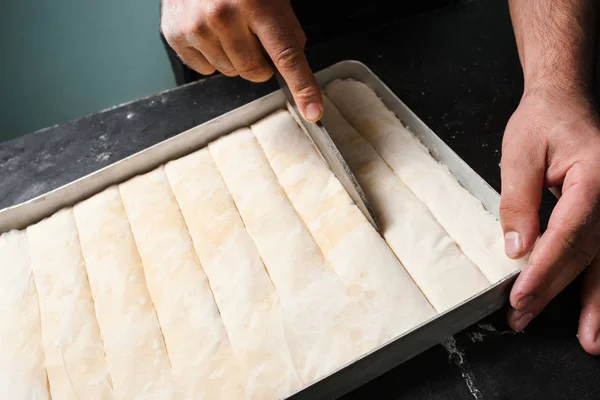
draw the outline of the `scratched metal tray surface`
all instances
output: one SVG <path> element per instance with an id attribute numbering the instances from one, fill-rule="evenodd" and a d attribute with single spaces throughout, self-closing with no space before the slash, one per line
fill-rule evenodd
<path id="1" fill-rule="evenodd" d="M 120 183 L 151 170 L 167 162 L 198 150 L 217 138 L 248 125 L 287 105 L 284 94 L 279 90 L 121 160 L 95 172 L 26 202 L 0 210 L 0 233 L 15 229 L 22 229 L 51 215 L 62 208 L 74 205 L 112 185 Z M 317 399 L 333 399 L 341 396 L 384 373 L 482 319 L 500 308 L 506 302 L 509 290 L 518 272 L 515 272 L 481 292 L 403 334 L 396 337 L 289 396 L 290 400 Z M 432 131 L 369 69 L 360 62 L 350 60 L 337 63 L 316 73 L 317 79 L 322 88 L 335 79 L 351 78 L 362 82 L 369 86 L 409 129 L 428 148 L 435 159 L 445 164 L 467 190 L 478 199 L 491 214 L 498 218 L 499 194 Z"/>

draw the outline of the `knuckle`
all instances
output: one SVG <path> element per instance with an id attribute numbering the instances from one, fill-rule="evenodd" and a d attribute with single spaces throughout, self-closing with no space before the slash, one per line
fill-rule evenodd
<path id="1" fill-rule="evenodd" d="M 273 72 L 271 68 L 262 60 L 260 55 L 253 51 L 248 50 L 244 43 L 238 43 L 233 47 L 237 55 L 237 61 L 236 65 L 239 75 L 246 79 L 257 81 L 263 81 L 269 79 Z"/>
<path id="2" fill-rule="evenodd" d="M 205 36 L 209 33 L 209 29 L 206 23 L 203 19 L 199 18 L 194 18 L 196 19 L 191 19 L 178 25 L 176 28 L 169 30 L 169 36 L 165 35 L 166 38 L 178 43 L 185 43 L 190 42 L 192 37 L 200 37 Z"/>
<path id="3" fill-rule="evenodd" d="M 200 63 L 197 68 L 197 72 L 198 72 L 203 75 L 210 75 L 215 72 L 216 69 L 211 64 L 207 63 Z"/>
<path id="4" fill-rule="evenodd" d="M 163 22 L 161 25 L 161 30 L 166 40 L 172 47 L 177 44 L 183 42 L 184 36 L 183 32 L 181 28 L 173 25 L 173 24 Z"/>
<path id="5" fill-rule="evenodd" d="M 509 198 L 505 197 L 501 197 L 500 208 L 500 213 L 503 220 L 523 218 L 525 216 L 529 216 L 531 213 L 531 207 L 522 200 L 516 199 L 511 197 Z"/>
<path id="6" fill-rule="evenodd" d="M 268 80 L 272 76 L 273 72 L 270 68 L 260 65 L 255 65 L 253 66 L 247 67 L 238 71 L 240 76 L 246 79 L 259 82 Z"/>
<path id="7" fill-rule="evenodd" d="M 291 46 L 284 48 L 277 52 L 274 58 L 274 63 L 283 69 L 294 69 L 297 65 L 301 58 L 303 54 L 301 49 L 297 47 Z"/>
<path id="8" fill-rule="evenodd" d="M 294 91 L 295 96 L 302 99 L 311 99 L 317 97 L 318 93 L 317 89 L 313 86 L 311 82 L 307 80 L 303 80 L 293 85 Z"/>
<path id="9" fill-rule="evenodd" d="M 194 36 L 201 36 L 199 37 L 205 36 L 209 34 L 210 30 L 206 21 L 202 18 L 196 18 L 185 24 L 182 28 L 183 32 L 182 32 L 185 37 Z"/>
<path id="10" fill-rule="evenodd" d="M 238 75 L 238 71 L 230 64 L 226 62 L 221 62 L 217 67 L 218 70 L 224 75 L 230 77 L 234 77 Z"/>
<path id="11" fill-rule="evenodd" d="M 217 25 L 221 25 L 231 21 L 235 13 L 235 9 L 232 3 L 226 0 L 214 0 L 212 1 L 208 1 L 204 7 L 203 12 L 206 19 L 210 24 Z"/>
<path id="12" fill-rule="evenodd" d="M 593 260 L 595 256 L 594 252 L 589 251 L 582 241 L 577 234 L 571 235 L 557 235 L 556 236 L 559 245 L 564 254 L 571 254 L 577 265 L 577 268 L 575 272 L 577 275 L 585 269 Z M 548 230 L 553 230 L 549 226 Z"/>

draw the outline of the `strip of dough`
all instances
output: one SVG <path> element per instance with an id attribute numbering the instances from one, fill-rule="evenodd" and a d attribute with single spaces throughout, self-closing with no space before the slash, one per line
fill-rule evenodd
<path id="1" fill-rule="evenodd" d="M 323 122 L 353 171 L 373 206 L 382 227 L 382 233 L 387 242 L 439 313 L 452 307 L 489 286 L 489 282 L 477 267 L 461 251 L 435 219 L 426 206 L 417 199 L 372 147 L 341 115 L 329 99 L 325 97 L 325 110 Z"/>
<path id="2" fill-rule="evenodd" d="M 255 247 L 237 211 L 230 195 L 207 148 L 166 164 L 165 170 L 186 222 L 200 261 L 207 275 L 231 343 L 235 350 L 241 353 L 241 358 L 249 372 L 245 383 L 247 398 L 265 399 L 285 397 L 301 387 L 301 383 L 293 365 L 282 328 L 283 323 L 280 300 L 271 282 Z"/>
<path id="3" fill-rule="evenodd" d="M 363 83 L 351 80 L 337 80 L 328 85 L 325 91 L 345 118 L 364 136 L 392 169 L 409 188 L 427 207 L 452 238 L 456 241 L 466 256 L 478 266 L 490 282 L 494 283 L 526 265 L 527 259 L 512 260 L 505 255 L 502 231 L 499 223 L 485 210 L 480 202 L 464 189 L 446 167 L 436 162 L 419 140 L 411 134 L 370 88 Z"/>
<path id="4" fill-rule="evenodd" d="M 142 261 L 149 293 L 153 301 L 162 330 L 173 369 L 189 398 L 218 399 L 234 399 L 243 397 L 236 373 L 232 350 L 205 274 L 196 254 L 185 223 L 162 166 L 151 172 L 134 178 L 118 186 Z"/>
<path id="5" fill-rule="evenodd" d="M 321 157 L 309 138 L 301 129 L 287 110 L 280 110 L 250 127 L 264 151 L 280 183 L 330 264 L 345 284 L 349 295 L 354 296 L 368 309 L 364 323 L 368 328 L 363 340 L 370 341 L 370 346 L 374 347 L 410 329 L 435 315 L 435 311 L 390 249 L 357 207 Z"/>
<path id="6" fill-rule="evenodd" d="M 209 149 L 240 214 L 255 244 L 282 302 L 285 318 L 284 333 L 297 370 L 303 382 L 311 382 L 367 351 L 358 345 L 367 328 L 361 325 L 365 312 L 357 302 L 351 302 L 342 283 L 327 263 L 304 224 L 288 200 L 271 169 L 260 146 L 249 129 L 243 128 L 208 145 Z"/>
<path id="7" fill-rule="evenodd" d="M 103 346 L 79 241 L 79 237 L 71 208 L 63 210 L 27 229 L 32 266 L 38 295 L 42 326 L 42 339 L 45 355 L 45 363 L 52 397 L 56 399 L 112 399 L 112 383 L 107 368 Z"/>
<path id="8" fill-rule="evenodd" d="M 127 400 L 138 399 L 171 399 L 176 398 L 170 378 L 171 369 L 161 331 L 146 285 L 143 269 L 125 211 L 117 187 L 113 186 L 75 206 L 73 210 L 78 230 L 99 326 L 103 340 L 108 368 L 112 378 L 115 398 Z"/>
<path id="9" fill-rule="evenodd" d="M 44 365 L 44 354 L 41 342 L 41 326 L 37 295 L 29 257 L 27 238 L 25 231 L 12 231 L 0 235 L 0 391 L 0 399 L 50 399 L 46 372 Z"/>

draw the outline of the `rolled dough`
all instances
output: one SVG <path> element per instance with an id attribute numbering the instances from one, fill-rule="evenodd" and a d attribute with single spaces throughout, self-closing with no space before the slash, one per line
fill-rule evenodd
<path id="1" fill-rule="evenodd" d="M 232 347 L 239 353 L 241 363 L 247 371 L 245 384 L 246 398 L 258 399 L 283 398 L 301 387 L 301 382 L 294 368 L 283 331 L 282 311 L 279 297 L 272 284 L 254 245 L 208 150 L 206 148 L 169 163 L 164 168 L 187 225 L 200 261 L 207 275 Z"/>
<path id="2" fill-rule="evenodd" d="M 458 244 L 465 255 L 477 265 L 490 282 L 494 283 L 526 265 L 527 259 L 513 260 L 504 254 L 503 236 L 500 224 L 483 207 L 481 203 L 463 188 L 447 168 L 436 162 L 419 140 L 411 134 L 369 87 L 362 83 L 352 80 L 335 80 L 326 87 L 325 92 L 342 114 L 354 127 L 367 140 L 411 191 L 425 204 L 440 224 Z"/>
<path id="3" fill-rule="evenodd" d="M 323 118 L 323 123 L 342 153 L 371 202 L 380 222 L 384 238 L 438 312 L 448 309 L 489 286 L 489 282 L 476 266 L 464 255 L 427 209 L 393 172 L 367 141 L 346 121 L 328 98 L 324 97 L 326 111 Z M 381 274 L 381 278 L 385 281 L 387 274 Z"/>
<path id="4" fill-rule="evenodd" d="M 0 322 L 0 399 L 50 399 L 46 372 L 44 365 L 45 359 L 41 341 L 41 325 L 36 290 L 29 257 L 28 245 L 26 233 L 22 231 L 11 231 L 0 235 L 0 313 L 1 317 Z"/>
<path id="5" fill-rule="evenodd" d="M 228 399 L 243 398 L 230 343 L 206 277 L 195 251 L 185 223 L 162 166 L 151 172 L 136 177 L 118 186 L 143 265 L 147 286 L 158 316 L 173 369 L 188 398 L 217 399 Z"/>
<path id="6" fill-rule="evenodd" d="M 209 149 L 240 214 L 255 244 L 282 302 L 285 320 L 284 333 L 296 368 L 303 382 L 312 382 L 363 353 L 359 341 L 366 333 L 367 328 L 362 323 L 363 307 L 346 295 L 345 288 L 323 256 L 306 227 L 290 203 L 272 171 L 262 149 L 249 129 L 241 129 L 210 144 Z"/>
<path id="7" fill-rule="evenodd" d="M 113 399 L 111 378 L 107 368 L 103 345 L 97 321 L 72 209 L 63 209 L 47 219 L 27 228 L 32 267 L 38 295 L 42 326 L 42 339 L 45 355 L 45 362 L 51 394 L 54 399 Z"/>
<path id="8" fill-rule="evenodd" d="M 161 400 L 177 398 L 171 380 L 171 369 L 158 320 L 147 289 L 143 269 L 134 240 L 117 187 L 113 186 L 75 206 L 73 210 L 78 230 L 99 326 L 103 341 L 108 368 L 112 378 L 115 397 L 122 400 L 143 399 Z"/>
<path id="9" fill-rule="evenodd" d="M 357 207 L 321 157 L 309 138 L 302 130 L 288 111 L 282 110 L 271 115 L 250 127 L 264 151 L 279 181 L 329 263 L 344 283 L 348 295 L 355 297 L 366 310 L 363 323 L 366 328 L 362 347 L 367 351 L 434 316 L 435 312 L 393 253 Z"/>

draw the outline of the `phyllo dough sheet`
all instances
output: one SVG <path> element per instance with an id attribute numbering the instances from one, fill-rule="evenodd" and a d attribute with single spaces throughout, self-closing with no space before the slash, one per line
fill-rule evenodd
<path id="1" fill-rule="evenodd" d="M 365 84 L 346 79 L 326 86 L 324 123 L 372 203 L 382 228 L 381 234 L 375 231 L 322 159 L 308 136 L 285 108 L 218 139 L 199 150 L 149 172 L 109 188 L 22 231 L 14 231 L 0 235 L 0 305 L 4 315 L 0 325 L 0 397 L 14 399 L 46 398 L 67 399 L 281 399 L 393 338 L 412 329 L 474 295 L 521 267 L 526 260 L 513 261 L 504 255 L 500 225 L 425 148 Z"/>

